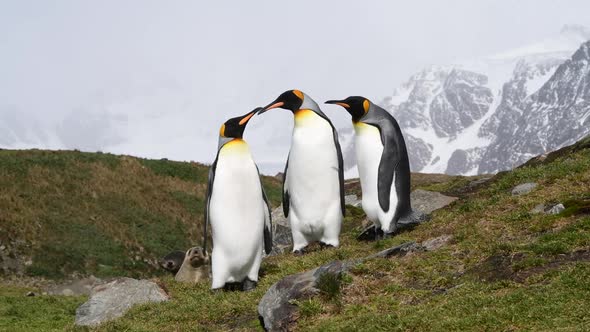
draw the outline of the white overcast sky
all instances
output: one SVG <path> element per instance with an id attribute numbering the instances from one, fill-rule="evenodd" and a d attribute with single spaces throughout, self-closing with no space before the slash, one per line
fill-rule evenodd
<path id="1" fill-rule="evenodd" d="M 134 113 L 126 121 L 158 120 L 146 130 L 161 130 L 165 135 L 141 133 L 148 139 L 163 141 L 161 145 L 150 144 L 125 153 L 155 156 L 169 156 L 175 159 L 212 159 L 216 144 L 219 125 L 228 117 L 244 113 L 273 99 L 284 90 L 294 88 L 302 89 L 318 101 L 361 94 L 378 102 L 412 74 L 429 64 L 444 64 L 463 59 L 487 55 L 526 44 L 557 33 L 565 23 L 590 26 L 590 1 L 514 1 L 449 0 L 415 1 L 147 1 L 106 0 L 90 1 L 0 0 L 0 109 L 9 107 L 49 125 L 57 125 L 67 115 L 83 110 L 108 108 L 110 113 L 125 114 L 130 99 Z M 347 124 L 348 119 L 335 108 L 325 107 L 326 112 L 338 123 Z M 267 116 L 290 121 L 287 112 Z M 178 115 L 176 120 L 166 121 L 166 113 Z M 188 133 L 193 128 L 203 134 L 192 136 Z M 177 146 L 172 149 L 166 146 L 166 140 Z M 208 147 L 204 153 L 199 153 L 203 143 Z M 198 137 L 206 142 L 191 142 Z"/>

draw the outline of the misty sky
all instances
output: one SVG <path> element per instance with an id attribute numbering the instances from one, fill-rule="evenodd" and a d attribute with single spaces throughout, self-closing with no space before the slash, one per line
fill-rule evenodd
<path id="1" fill-rule="evenodd" d="M 565 23 L 590 26 L 590 1 L 439 1 L 144 1 L 52 1 L 0 0 L 0 113 L 7 110 L 38 122 L 40 128 L 54 128 L 68 148 L 99 149 L 104 145 L 112 152 L 174 159 L 210 161 L 214 158 L 219 126 L 226 118 L 238 115 L 269 102 L 286 89 L 299 88 L 319 101 L 361 94 L 378 102 L 412 74 L 429 64 L 442 64 L 491 54 L 523 45 L 557 33 Z M 286 127 L 278 136 L 289 136 L 292 123 L 288 112 L 274 111 L 255 119 L 246 134 L 259 144 L 275 142 L 264 140 L 266 121 Z M 349 117 L 336 107 L 323 108 L 339 127 L 348 125 Z M 276 146 L 278 155 L 284 155 L 289 146 Z M 134 144 L 117 144 L 130 139 Z"/>

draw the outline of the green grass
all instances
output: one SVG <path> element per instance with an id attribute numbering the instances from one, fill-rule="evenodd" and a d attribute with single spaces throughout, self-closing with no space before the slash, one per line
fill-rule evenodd
<path id="1" fill-rule="evenodd" d="M 348 207 L 342 230 L 340 249 L 322 249 L 315 247 L 304 256 L 296 257 L 289 253 L 264 259 L 258 288 L 251 292 L 212 292 L 205 283 L 194 286 L 179 284 L 169 276 L 159 277 L 172 296 L 169 302 L 134 307 L 122 318 L 106 324 L 92 331 L 225 330 L 260 330 L 256 309 L 257 303 L 270 286 L 285 276 L 308 270 L 332 261 L 358 258 L 409 241 L 419 242 L 443 235 L 453 235 L 449 244 L 436 251 L 413 253 L 407 256 L 365 261 L 340 278 L 325 275 L 320 283 L 320 294 L 314 298 L 296 301 L 300 316 L 294 329 L 305 331 L 489 331 L 523 330 L 544 331 L 590 331 L 590 263 L 585 255 L 574 254 L 590 250 L 590 217 L 585 211 L 585 203 L 590 194 L 590 149 L 558 156 L 549 162 L 500 174 L 474 192 L 465 192 L 455 204 L 434 213 L 430 221 L 394 237 L 373 243 L 356 241 L 364 214 L 362 209 Z M 180 236 L 172 230 L 200 217 L 200 206 L 194 207 L 191 202 L 202 202 L 202 184 L 183 180 L 183 176 L 205 176 L 205 169 L 197 171 L 164 161 L 146 162 L 123 159 L 111 166 L 98 162 L 107 179 L 127 178 L 135 180 L 118 183 L 117 188 L 135 199 L 129 200 L 126 195 L 88 196 L 73 203 L 81 204 L 91 198 L 111 214 L 97 214 L 98 220 L 118 220 L 127 237 L 142 245 L 144 251 L 156 251 L 171 245 Z M 96 265 L 115 275 L 118 269 L 135 269 L 116 259 L 118 250 L 139 250 L 117 242 L 111 243 L 101 239 L 101 231 L 112 238 L 112 233 L 98 227 L 75 226 L 78 221 L 65 206 L 44 203 L 42 211 L 56 220 L 53 226 L 71 220 L 66 229 L 81 238 L 96 237 L 96 243 L 87 241 L 88 250 L 96 253 Z M 82 299 L 57 298 L 51 303 L 34 300 L 41 311 L 43 318 L 58 317 L 57 329 L 79 331 L 73 325 L 73 309 Z M 427 175 L 417 176 L 419 187 L 446 192 L 459 192 L 471 179 L 435 176 L 430 183 Z M 17 316 L 12 308 L 9 315 L 0 315 L 0 327 L 15 330 L 35 317 Z M 533 214 L 529 211 L 536 205 L 563 202 L 567 210 L 558 215 Z M 521 196 L 511 196 L 511 189 L 518 184 L 531 181 L 540 184 L 532 193 Z M 273 203 L 280 201 L 280 182 L 267 177 L 264 182 Z M 0 309 L 7 298 L 24 303 L 29 300 L 20 289 L 17 294 L 0 293 Z M 74 182 L 62 181 L 62 188 L 96 177 L 96 173 L 80 171 Z M 151 240 L 143 236 L 160 232 L 159 225 L 164 224 L 171 234 Z M 36 330 L 52 330 L 48 322 L 40 322 Z M 72 247 L 83 248 L 82 244 L 70 239 Z M 40 194 L 24 190 L 19 195 L 36 195 Z M 169 172 L 176 168 L 180 169 L 177 177 Z M 108 170 L 126 174 L 114 177 Z M 76 161 L 77 165 L 98 165 Z M 50 187 L 43 195 L 53 195 Z M 71 262 L 84 262 L 73 256 Z M 153 194 L 153 199 L 138 199 Z M 20 181 L 16 186 L 27 189 Z M 129 167 L 135 171 L 125 173 Z"/>
<path id="2" fill-rule="evenodd" d="M 77 151 L 22 151 L 0 150 L 0 243 L 9 244 L 8 251 L 22 262 L 31 261 L 25 270 L 27 275 L 58 279 L 74 274 L 93 275 L 100 277 L 122 276 L 141 277 L 157 275 L 163 273 L 156 263 L 158 259 L 174 249 L 184 250 L 201 242 L 203 216 L 208 169 L 205 165 L 164 160 L 151 160 L 100 153 L 85 153 Z M 271 202 L 277 205 L 280 200 L 280 184 L 275 178 L 263 178 Z"/>
<path id="3" fill-rule="evenodd" d="M 43 296 L 28 297 L 24 295 L 30 290 L 24 288 L 4 286 L 0 284 L 0 331 L 22 332 L 35 331 L 63 331 L 64 327 L 73 325 L 76 308 L 85 301 L 85 297 Z"/>

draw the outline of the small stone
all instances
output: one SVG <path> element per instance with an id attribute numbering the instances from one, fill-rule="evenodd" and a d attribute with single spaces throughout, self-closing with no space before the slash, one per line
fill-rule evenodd
<path id="1" fill-rule="evenodd" d="M 284 214 L 282 205 L 273 210 L 271 214 L 273 225 L 273 248 L 269 256 L 280 254 L 288 250 L 292 245 L 292 238 L 291 229 L 288 221 Z"/>
<path id="2" fill-rule="evenodd" d="M 547 213 L 547 214 L 556 215 L 564 211 L 565 209 L 564 205 L 560 203 L 560 204 L 555 205 L 548 210 Z"/>
<path id="3" fill-rule="evenodd" d="M 97 326 L 107 321 L 115 319 L 124 315 L 134 305 L 152 302 L 159 302 L 166 301 L 170 298 L 163 289 L 154 282 L 146 280 L 139 280 L 128 278 L 119 278 L 107 284 L 99 285 L 93 289 L 93 293 L 88 301 L 77 308 L 76 315 L 75 324 L 80 326 Z"/>
<path id="4" fill-rule="evenodd" d="M 417 189 L 411 193 L 411 200 L 412 208 L 416 210 L 420 211 L 426 214 L 429 214 L 436 210 L 443 208 L 449 205 L 459 198 L 455 197 L 447 196 L 437 192 L 428 191 L 420 189 Z"/>
<path id="5" fill-rule="evenodd" d="M 332 261 L 332 262 L 311 270 L 292 275 L 287 276 L 274 284 L 270 287 L 261 299 L 258 305 L 258 313 L 263 326 L 266 331 L 290 331 L 298 318 L 296 301 L 306 300 L 318 294 L 321 291 L 316 287 L 321 276 L 326 274 L 330 274 L 338 277 L 349 269 L 355 263 L 348 261 Z"/>
<path id="6" fill-rule="evenodd" d="M 512 193 L 513 196 L 518 196 L 527 194 L 537 187 L 537 183 L 525 183 L 517 186 L 513 188 Z"/>
<path id="7" fill-rule="evenodd" d="M 4 245 L 0 245 L 0 251 L 4 251 L 6 248 Z"/>
<path id="8" fill-rule="evenodd" d="M 530 212 L 534 214 L 544 213 L 546 208 L 544 204 L 539 204 L 535 206 Z"/>
<path id="9" fill-rule="evenodd" d="M 452 235 L 444 235 L 424 241 L 422 244 L 423 249 L 427 251 L 433 251 L 438 249 L 442 247 L 448 243 L 453 237 Z"/>
<path id="10" fill-rule="evenodd" d="M 353 194 L 349 195 L 346 195 L 345 198 L 345 203 L 346 205 L 350 205 L 355 207 L 359 207 L 362 205 L 362 201 L 358 199 L 357 195 Z"/>
<path id="11" fill-rule="evenodd" d="M 61 295 L 67 296 L 71 296 L 75 295 L 74 291 L 70 289 L 66 288 L 61 291 Z"/>

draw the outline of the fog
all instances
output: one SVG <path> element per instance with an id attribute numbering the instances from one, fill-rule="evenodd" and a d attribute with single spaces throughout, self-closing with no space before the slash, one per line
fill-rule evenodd
<path id="1" fill-rule="evenodd" d="M 491 54 L 539 40 L 558 31 L 565 24 L 590 25 L 590 1 L 364 1 L 210 1 L 57 1 L 0 1 L 0 148 L 34 148 L 97 150 L 148 157 L 211 162 L 215 156 L 219 126 L 227 119 L 268 103 L 284 90 L 296 88 L 304 91 L 321 103 L 326 99 L 343 98 L 349 95 L 362 95 L 378 102 L 416 71 L 430 64 L 443 64 Z M 275 110 L 251 121 L 246 136 L 264 172 L 273 173 L 288 153 L 292 120 L 288 111 Z M 339 128 L 349 127 L 349 116 L 339 108 L 325 106 L 324 110 Z"/>

